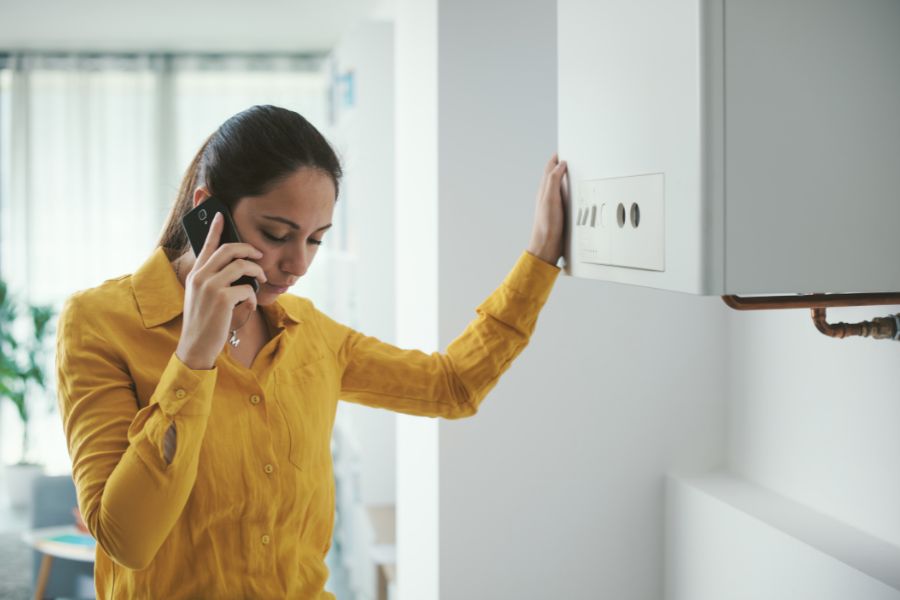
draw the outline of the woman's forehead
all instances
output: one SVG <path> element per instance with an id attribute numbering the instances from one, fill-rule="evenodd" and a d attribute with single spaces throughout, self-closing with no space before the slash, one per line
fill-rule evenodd
<path id="1" fill-rule="evenodd" d="M 251 202 L 241 203 L 246 211 L 253 214 L 272 214 L 289 219 L 293 216 L 299 218 L 305 217 L 330 216 L 333 212 L 335 188 L 330 176 L 316 169 L 304 168 L 281 181 L 264 194 L 250 198 Z"/>

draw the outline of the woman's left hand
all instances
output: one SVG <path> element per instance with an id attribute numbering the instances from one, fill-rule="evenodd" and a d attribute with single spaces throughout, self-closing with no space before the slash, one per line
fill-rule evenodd
<path id="1" fill-rule="evenodd" d="M 528 252 L 550 264 L 556 265 L 563 252 L 563 231 L 565 223 L 565 217 L 562 196 L 562 187 L 563 177 L 567 169 L 567 162 L 558 160 L 558 155 L 554 154 L 545 167 L 543 179 L 538 190 L 536 207 L 531 239 L 527 248 Z"/>

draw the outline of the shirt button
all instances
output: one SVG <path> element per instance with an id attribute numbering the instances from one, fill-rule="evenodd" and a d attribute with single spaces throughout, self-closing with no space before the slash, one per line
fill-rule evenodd
<path id="1" fill-rule="evenodd" d="M 264 545 L 267 545 L 270 541 L 270 537 L 267 535 L 263 535 L 261 539 L 261 543 Z"/>
<path id="2" fill-rule="evenodd" d="M 181 389 L 176 389 L 175 394 L 176 398 L 181 399 L 183 399 L 186 395 L 186 394 L 185 390 Z"/>
<path id="3" fill-rule="evenodd" d="M 255 394 L 250 397 L 250 401 L 253 405 L 257 405 L 260 401 L 260 396 Z"/>
<path id="4" fill-rule="evenodd" d="M 264 468 L 264 469 L 266 473 L 270 474 L 274 471 L 274 467 L 270 464 L 266 464 Z"/>

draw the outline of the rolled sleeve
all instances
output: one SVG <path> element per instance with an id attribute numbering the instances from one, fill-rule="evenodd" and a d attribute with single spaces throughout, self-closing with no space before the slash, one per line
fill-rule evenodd
<path id="1" fill-rule="evenodd" d="M 531 332 L 535 324 L 538 314 L 548 299 L 561 269 L 546 262 L 525 251 L 520 256 L 513 268 L 504 279 L 500 288 L 480 305 L 477 310 L 486 313 L 516 329 Z"/>
<path id="2" fill-rule="evenodd" d="M 415 415 L 451 418 L 467 417 L 476 413 L 481 402 L 513 360 L 526 346 L 535 327 L 538 315 L 549 296 L 560 269 L 525 251 L 501 284 L 476 310 L 477 316 L 456 339 L 449 344 L 445 352 L 426 354 L 417 350 L 405 350 L 351 330 L 323 316 L 319 317 L 326 332 L 326 338 L 343 339 L 344 343 L 338 353 L 339 362 L 345 366 L 342 379 L 342 398 L 354 402 Z"/>
<path id="3" fill-rule="evenodd" d="M 185 416 L 208 416 L 211 409 L 211 401 L 217 375 L 217 368 L 206 370 L 193 370 L 187 366 L 173 353 L 161 376 L 155 399 L 159 404 L 162 411 L 167 417 L 172 418 L 178 414 Z"/>
<path id="4" fill-rule="evenodd" d="M 128 568 L 139 569 L 150 562 L 181 513 L 196 479 L 198 458 L 206 430 L 218 371 L 193 371 L 183 364 L 173 353 L 147 406 L 140 408 L 134 387 L 135 383 L 117 347 L 99 323 L 97 307 L 76 296 L 67 303 L 59 318 L 57 352 L 57 378 L 60 408 L 81 512 L 90 531 L 110 557 Z M 163 446 L 166 432 L 174 422 L 177 432 L 177 448 L 171 464 L 165 462 Z"/>

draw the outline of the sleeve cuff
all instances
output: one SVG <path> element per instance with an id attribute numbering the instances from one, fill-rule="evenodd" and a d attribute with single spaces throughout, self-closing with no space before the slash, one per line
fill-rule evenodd
<path id="1" fill-rule="evenodd" d="M 177 414 L 186 416 L 199 415 L 208 415 L 211 410 L 213 392 L 218 373 L 217 366 L 209 370 L 194 370 L 187 366 L 173 353 L 167 365 L 162 374 L 155 392 L 156 399 L 166 417 L 171 418 Z"/>
<path id="2" fill-rule="evenodd" d="M 524 251 L 499 288 L 480 305 L 477 310 L 490 315 L 527 335 L 531 333 L 535 325 L 538 314 L 548 298 L 561 269 L 543 261 L 528 252 Z"/>
<path id="3" fill-rule="evenodd" d="M 541 305 L 545 303 L 560 272 L 560 268 L 544 261 L 526 250 L 522 252 L 514 267 L 504 280 L 504 284 L 518 294 L 526 297 Z"/>

